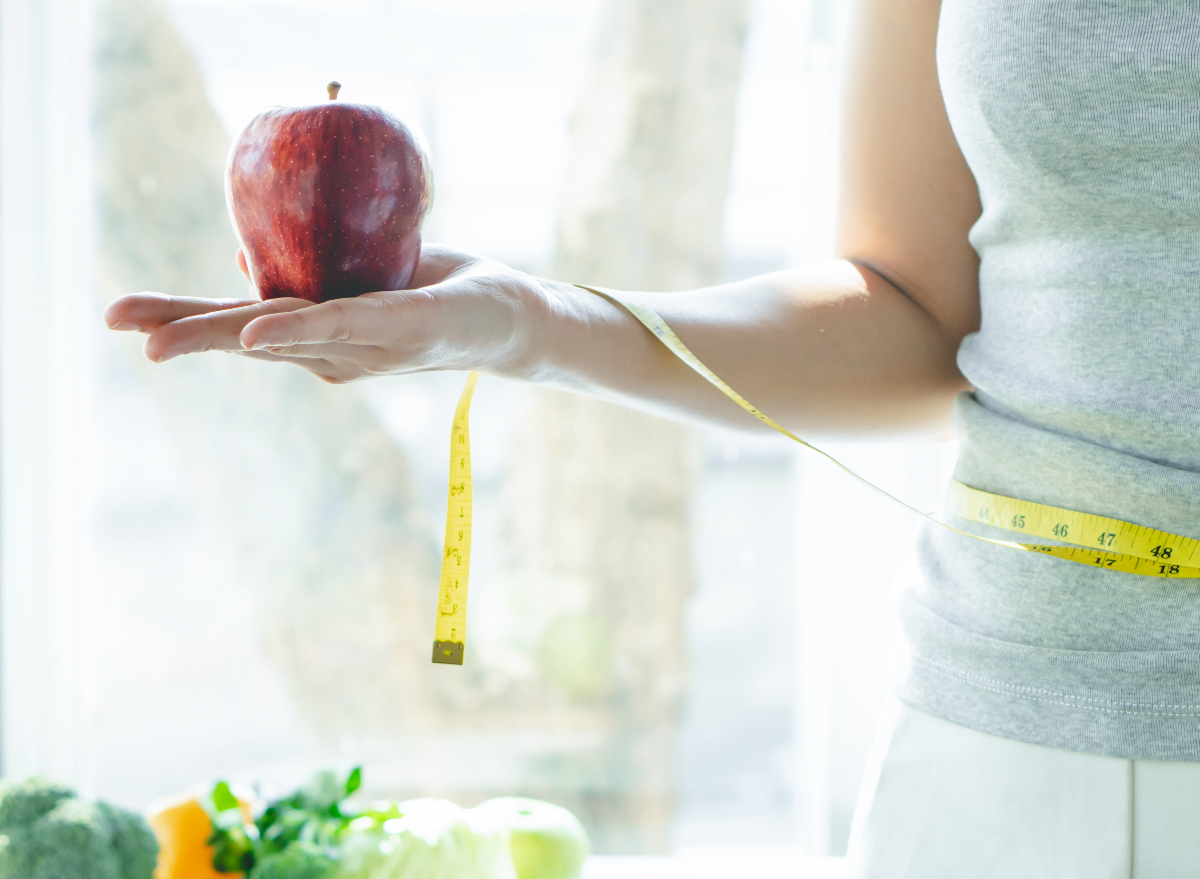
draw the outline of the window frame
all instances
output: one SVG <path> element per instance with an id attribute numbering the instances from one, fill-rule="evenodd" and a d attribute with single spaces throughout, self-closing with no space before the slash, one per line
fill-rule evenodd
<path id="1" fill-rule="evenodd" d="M 86 0 L 0 0 L 0 772 L 11 777 L 44 772 L 88 790 L 89 640 L 88 531 L 90 524 L 90 350 L 100 311 L 90 280 L 92 268 L 88 91 L 89 85 L 91 4 Z"/>

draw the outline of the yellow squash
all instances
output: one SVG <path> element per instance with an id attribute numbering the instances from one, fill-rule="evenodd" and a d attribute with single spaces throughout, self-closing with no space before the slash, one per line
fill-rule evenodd
<path id="1" fill-rule="evenodd" d="M 208 794 L 208 787 L 198 786 L 182 793 L 153 802 L 147 811 L 146 819 L 156 835 L 160 849 L 154 879 L 238 879 L 243 875 L 218 872 L 212 865 L 213 851 L 207 842 L 212 833 L 212 824 L 200 800 Z M 245 791 L 235 790 L 246 822 L 252 821 L 252 795 Z"/>

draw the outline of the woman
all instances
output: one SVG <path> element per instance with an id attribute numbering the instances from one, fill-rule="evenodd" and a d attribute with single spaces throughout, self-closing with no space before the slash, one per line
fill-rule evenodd
<path id="1" fill-rule="evenodd" d="M 763 410 L 804 437 L 945 434 L 953 419 L 962 447 L 956 478 L 978 489 L 1200 537 L 1200 364 L 1188 349 L 1200 325 L 1192 300 L 1200 289 L 1200 11 L 1184 0 L 920 0 L 863 0 L 852 25 L 844 97 L 837 259 L 701 291 L 643 296 L 706 365 Z M 920 540 L 921 575 L 899 602 L 912 656 L 860 803 L 851 849 L 860 876 L 1185 876 L 1200 869 L 1200 580 L 1159 580 L 1013 551 L 931 526 Z M 672 416 L 745 425 L 749 417 L 678 360 L 619 305 L 578 288 L 525 275 L 488 260 L 429 245 L 418 270 L 419 288 L 315 305 L 297 300 L 218 302 L 139 294 L 114 302 L 105 317 L 112 328 L 146 332 L 152 361 L 213 348 L 296 364 L 331 382 L 432 369 L 478 369 L 616 400 Z M 1010 540 L 1009 533 L 955 520 L 965 530 Z"/>

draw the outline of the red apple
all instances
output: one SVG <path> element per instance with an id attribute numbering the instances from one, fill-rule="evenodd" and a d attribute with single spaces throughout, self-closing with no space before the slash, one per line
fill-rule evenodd
<path id="1" fill-rule="evenodd" d="M 262 298 L 296 297 L 318 302 L 376 291 L 407 289 L 420 257 L 420 228 L 432 202 L 432 178 L 427 156 L 412 132 L 397 118 L 374 106 L 336 102 L 338 83 L 329 84 L 329 102 L 296 108 L 269 108 L 254 118 L 233 143 L 226 167 L 226 195 L 231 217 L 245 255 L 252 281 Z"/>

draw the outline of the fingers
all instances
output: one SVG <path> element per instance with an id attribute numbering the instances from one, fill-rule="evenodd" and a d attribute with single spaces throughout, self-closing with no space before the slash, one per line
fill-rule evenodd
<path id="1" fill-rule="evenodd" d="M 106 325 L 113 330 L 150 332 L 165 324 L 186 317 L 251 305 L 255 300 L 208 299 L 185 297 L 172 297 L 160 293 L 144 292 L 120 297 L 108 305 L 103 314 Z"/>
<path id="2" fill-rule="evenodd" d="M 497 298 L 489 283 L 491 260 L 430 244 L 424 250 L 415 282 L 420 288 L 401 291 L 384 291 L 317 304 L 300 299 L 244 300 L 206 300 L 143 293 L 120 298 L 104 314 L 110 328 L 147 331 L 146 357 L 160 363 L 188 353 L 222 349 L 258 359 L 293 363 L 330 382 L 340 383 L 370 376 L 444 367 L 459 337 L 475 338 L 480 330 L 493 331 L 497 309 L 484 307 L 462 319 L 457 303 L 477 300 L 486 306 Z M 235 257 L 240 270 L 247 271 L 245 253 L 239 250 Z"/>
<path id="3" fill-rule="evenodd" d="M 386 293 L 368 294 L 351 299 L 333 300 L 302 310 L 258 316 L 246 325 L 241 334 L 241 344 L 246 350 L 270 347 L 343 343 L 363 345 L 382 345 L 395 336 L 397 321 L 407 317 L 413 322 L 420 323 L 416 310 L 426 305 L 429 298 L 426 294 Z"/>
<path id="4" fill-rule="evenodd" d="M 109 304 L 103 315 L 107 326 L 113 330 L 150 332 L 167 323 L 183 318 L 218 310 L 243 307 L 259 300 L 255 299 L 240 300 L 175 297 L 153 292 L 141 292 L 120 297 Z M 236 263 L 244 275 L 249 278 L 248 266 L 243 252 L 240 248 L 236 255 Z"/>
<path id="5" fill-rule="evenodd" d="M 363 376 L 364 374 L 358 371 L 349 370 L 344 366 L 319 357 L 293 357 L 262 350 L 251 351 L 241 350 L 229 352 L 246 358 L 278 363 L 286 363 L 302 367 L 327 382 L 341 384 Z"/>
<path id="6" fill-rule="evenodd" d="M 302 299 L 282 298 L 271 300 L 236 304 L 228 308 L 179 318 L 163 325 L 151 332 L 145 347 L 146 356 L 153 361 L 161 363 L 183 354 L 214 350 L 239 351 L 244 350 L 239 338 L 244 327 L 256 318 L 266 314 L 285 312 L 312 307 L 312 303 Z"/>

